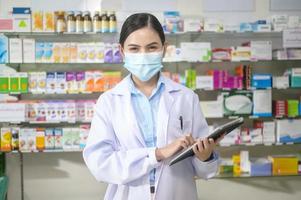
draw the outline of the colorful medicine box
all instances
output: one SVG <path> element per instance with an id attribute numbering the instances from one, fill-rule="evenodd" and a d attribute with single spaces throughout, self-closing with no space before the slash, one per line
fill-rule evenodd
<path id="1" fill-rule="evenodd" d="M 298 158 L 294 156 L 270 156 L 269 159 L 271 160 L 272 164 L 272 174 L 275 175 L 297 175 L 298 173 Z"/>
<path id="2" fill-rule="evenodd" d="M 252 79 L 252 87 L 257 89 L 262 88 L 260 89 L 271 88 L 272 86 L 272 75 L 268 74 L 253 74 Z"/>
<path id="3" fill-rule="evenodd" d="M 301 68 L 292 68 L 291 75 L 291 87 L 301 87 Z"/>

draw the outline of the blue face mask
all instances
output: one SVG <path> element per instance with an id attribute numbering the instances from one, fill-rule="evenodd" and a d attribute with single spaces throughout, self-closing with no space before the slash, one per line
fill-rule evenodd
<path id="1" fill-rule="evenodd" d="M 163 67 L 162 62 L 163 53 L 161 52 L 153 52 L 151 53 L 125 53 L 124 62 L 124 67 L 130 72 L 142 81 L 147 81 L 151 79 L 154 75 L 158 73 L 161 69 Z"/>

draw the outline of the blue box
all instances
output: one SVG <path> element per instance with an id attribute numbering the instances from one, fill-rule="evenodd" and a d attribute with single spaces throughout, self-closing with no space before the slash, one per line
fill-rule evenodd
<path id="1" fill-rule="evenodd" d="M 13 11 L 12 14 L 31 14 L 31 8 L 29 7 L 13 7 Z"/>
<path id="2" fill-rule="evenodd" d="M 7 62 L 8 54 L 8 41 L 7 37 L 6 37 L 2 35 L 0 35 L 0 64 L 5 64 Z"/>
<path id="3" fill-rule="evenodd" d="M 291 71 L 291 87 L 301 87 L 301 68 L 292 68 Z"/>
<path id="4" fill-rule="evenodd" d="M 259 159 L 252 162 L 251 161 L 250 174 L 252 176 L 271 176 L 272 174 L 272 164 L 269 160 L 265 159 Z"/>
<path id="5" fill-rule="evenodd" d="M 253 74 L 252 79 L 252 87 L 258 89 L 262 89 L 271 88 L 272 86 L 272 75 L 270 74 Z"/>
<path id="6" fill-rule="evenodd" d="M 250 23 L 240 23 L 240 32 L 252 32 L 253 31 L 252 26 L 252 24 Z"/>

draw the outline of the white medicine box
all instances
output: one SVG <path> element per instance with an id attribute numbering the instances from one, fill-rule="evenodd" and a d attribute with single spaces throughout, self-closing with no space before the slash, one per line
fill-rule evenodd
<path id="1" fill-rule="evenodd" d="M 13 7 L 13 13 L 12 11 L 13 21 L 13 28 L 14 32 L 31 32 L 31 12 L 30 8 L 26 7 Z"/>

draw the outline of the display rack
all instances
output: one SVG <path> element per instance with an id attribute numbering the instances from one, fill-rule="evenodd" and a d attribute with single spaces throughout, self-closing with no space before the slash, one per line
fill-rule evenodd
<path id="1" fill-rule="evenodd" d="M 282 32 L 254 33 L 250 32 L 242 33 L 236 33 L 228 32 L 224 33 L 206 32 L 190 32 L 188 33 L 166 34 L 167 41 L 171 44 L 178 46 L 182 41 L 193 42 L 211 42 L 213 47 L 227 47 L 239 45 L 243 42 L 250 40 L 271 40 L 273 43 L 273 49 L 282 47 Z M 249 64 L 257 72 L 270 72 L 277 75 L 282 74 L 284 70 L 295 65 L 296 67 L 301 64 L 301 60 L 260 60 L 256 61 L 245 61 L 235 62 L 230 61 L 188 62 L 184 61 L 178 62 L 164 62 L 165 68 L 171 71 L 182 73 L 185 69 L 192 68 L 196 70 L 198 74 L 204 74 L 204 70 L 211 69 L 214 67 L 232 70 L 234 65 L 241 64 Z M 3 34 L 10 38 L 35 38 L 38 40 L 65 42 L 88 41 L 104 41 L 117 42 L 119 33 L 82 33 L 78 34 L 74 33 L 37 33 L 33 32 L 25 33 L 8 32 Z M 121 63 L 7 63 L 7 65 L 12 67 L 19 71 L 25 72 L 33 70 L 64 70 L 101 69 L 108 69 L 117 68 L 125 73 Z M 245 144 L 225 146 L 219 146 L 218 151 L 222 152 L 226 150 L 226 155 L 230 155 L 238 149 L 270 149 L 265 153 L 274 152 L 278 154 L 279 150 L 273 151 L 277 148 L 290 148 L 289 153 L 298 153 L 300 150 L 300 144 L 284 144 L 276 143 L 274 144 Z M 48 99 L 67 99 L 92 98 L 96 99 L 102 93 L 74 94 L 16 94 L 21 100 Z M 23 153 L 51 153 L 74 152 L 80 153 L 83 150 L 51 150 L 28 152 L 13 151 L 12 153 L 16 153 L 20 155 L 21 184 L 22 200 L 24 199 L 24 186 L 23 163 Z M 296 98 L 300 96 L 300 89 L 296 88 L 278 89 L 272 88 L 273 94 L 273 99 L 281 99 L 284 94 L 291 98 Z M 225 90 L 201 90 L 197 89 L 196 92 L 199 96 L 201 100 L 214 99 L 218 92 L 222 92 Z M 228 116 L 219 118 L 208 118 L 209 122 L 232 119 L 238 116 Z M 248 178 L 253 177 L 248 175 L 237 176 L 221 175 L 215 178 Z M 250 121 L 256 119 L 273 120 L 274 116 L 265 118 L 254 116 L 244 116 Z M 64 123 L 59 122 L 47 123 L 40 123 L 41 125 L 60 124 L 60 126 L 77 124 L 76 122 Z M 35 124 L 39 123 L 25 122 L 20 122 L 21 125 Z M 90 123 L 88 122 L 79 122 L 82 123 Z"/>

